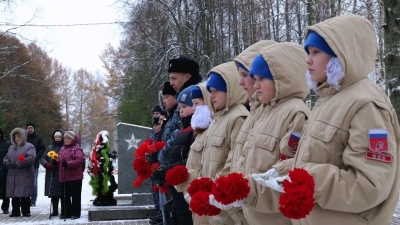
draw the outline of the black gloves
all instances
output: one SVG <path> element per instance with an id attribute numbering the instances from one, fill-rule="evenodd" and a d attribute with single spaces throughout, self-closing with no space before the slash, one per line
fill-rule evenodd
<path id="1" fill-rule="evenodd" d="M 164 165 L 160 165 L 157 170 L 155 170 L 151 176 L 151 179 L 160 183 L 164 183 L 165 182 L 165 178 L 167 171 L 172 167 L 170 166 Z"/>
<path id="2" fill-rule="evenodd" d="M 14 162 L 6 161 L 6 166 L 9 168 L 17 168 L 16 162 Z"/>
<path id="3" fill-rule="evenodd" d="M 64 169 L 67 169 L 68 167 L 67 161 L 65 159 L 62 161 L 62 165 Z"/>
<path id="4" fill-rule="evenodd" d="M 158 152 L 153 152 L 151 153 L 146 155 L 146 160 L 151 164 L 158 163 Z"/>
<path id="5" fill-rule="evenodd" d="M 57 166 L 58 164 L 57 160 L 53 159 L 52 158 L 52 163 L 50 163 L 54 166 Z"/>

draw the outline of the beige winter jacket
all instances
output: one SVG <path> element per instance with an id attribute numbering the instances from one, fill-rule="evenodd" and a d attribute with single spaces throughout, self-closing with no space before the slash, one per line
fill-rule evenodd
<path id="1" fill-rule="evenodd" d="M 214 72 L 220 74 L 227 84 L 227 101 L 225 109 L 217 112 L 213 107 L 213 114 L 214 118 L 207 131 L 206 144 L 201 161 L 202 166 L 201 177 L 208 177 L 215 179 L 223 169 L 227 160 L 230 151 L 234 149 L 239 131 L 249 113 L 243 105 L 247 98 L 247 93 L 238 85 L 239 83 L 240 76 L 234 62 L 228 62 L 213 68 L 209 73 Z M 220 216 L 214 217 L 210 217 L 210 224 L 234 224 L 234 221 L 223 211 Z"/>
<path id="2" fill-rule="evenodd" d="M 258 185 L 251 177 L 251 173 L 260 173 L 268 171 L 275 164 L 279 161 L 294 157 L 296 150 L 291 148 L 293 144 L 290 140 L 290 136 L 296 133 L 300 134 L 306 122 L 310 112 L 303 101 L 309 93 L 309 88 L 306 82 L 305 75 L 307 68 L 305 61 L 307 57 L 302 46 L 294 43 L 285 42 L 272 45 L 262 49 L 261 53 L 268 65 L 273 76 L 276 90 L 275 96 L 270 105 L 263 104 L 259 111 L 261 115 L 255 123 L 246 140 L 244 146 L 245 161 L 242 171 L 248 178 L 251 189 L 249 196 L 245 200 L 245 204 L 243 207 L 245 217 L 249 224 L 256 225 L 268 224 L 281 225 L 288 225 L 292 222 L 280 213 L 278 204 L 271 205 L 271 200 L 264 196 L 265 189 L 271 189 Z M 271 212 L 266 212 L 263 208 L 272 208 Z"/>
<path id="3" fill-rule="evenodd" d="M 187 194 L 187 190 L 190 182 L 194 179 L 200 176 L 201 170 L 202 169 L 201 160 L 206 141 L 207 129 L 201 133 L 197 135 L 193 143 L 192 143 L 186 165 L 186 167 L 191 175 L 192 174 L 186 182 L 176 186 L 177 191 Z M 201 91 L 206 105 L 211 109 L 212 108 L 209 93 L 206 89 L 206 85 L 207 81 L 197 84 Z M 205 216 L 200 216 L 194 213 L 193 214 L 193 225 L 205 225 L 209 224 L 209 218 Z"/>
<path id="4" fill-rule="evenodd" d="M 306 169 L 315 178 L 315 207 L 309 216 L 304 219 L 292 221 L 294 225 L 314 225 L 318 224 L 331 225 L 376 225 L 389 224 L 399 200 L 399 151 L 400 133 L 399 124 L 396 113 L 388 99 L 376 84 L 366 77 L 374 69 L 377 46 L 373 25 L 367 20 L 357 15 L 347 15 L 333 18 L 312 26 L 308 28 L 307 35 L 311 31 L 315 31 L 325 39 L 342 64 L 345 75 L 340 83 L 341 87 L 339 91 L 334 90 L 329 84 L 325 83 L 319 86 L 317 91 L 319 98 L 304 130 L 297 154 L 294 161 L 294 166 Z M 378 128 L 387 129 L 388 150 L 375 155 L 370 149 L 369 130 Z M 392 157 L 392 162 L 387 161 Z"/>
<path id="5" fill-rule="evenodd" d="M 241 172 L 242 170 L 244 159 L 243 149 L 243 145 L 249 133 L 252 128 L 254 123 L 258 118 L 260 114 L 256 114 L 257 109 L 260 108 L 261 104 L 258 100 L 255 92 L 250 98 L 250 113 L 240 130 L 236 140 L 235 148 L 231 151 L 225 164 L 225 168 L 221 171 L 220 175 L 227 175 L 233 172 Z M 262 40 L 252 45 L 247 48 L 234 59 L 234 62 L 242 64 L 249 72 L 250 70 L 253 59 L 260 54 L 260 49 L 276 43 L 275 41 L 267 40 Z M 230 217 L 234 220 L 236 225 L 245 225 L 249 224 L 246 221 L 241 207 L 239 208 L 235 208 L 227 211 Z"/>

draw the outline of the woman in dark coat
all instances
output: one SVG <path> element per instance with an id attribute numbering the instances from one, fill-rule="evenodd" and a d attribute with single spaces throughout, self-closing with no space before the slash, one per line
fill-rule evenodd
<path id="1" fill-rule="evenodd" d="M 46 169 L 45 184 L 44 195 L 51 198 L 51 202 L 53 207 L 53 212 L 50 216 L 58 216 L 58 205 L 60 200 L 62 196 L 61 188 L 61 184 L 59 180 L 57 163 L 56 159 L 53 164 L 53 159 L 48 156 L 49 152 L 53 151 L 58 155 L 64 144 L 63 133 L 61 130 L 55 130 L 52 135 L 53 144 L 48 146 L 40 162 Z M 62 210 L 62 204 L 61 207 Z"/>
<path id="2" fill-rule="evenodd" d="M 64 134 L 64 145 L 60 152 L 59 157 L 57 161 L 59 173 L 59 180 L 61 184 L 63 195 L 61 202 L 63 210 L 60 216 L 61 219 L 67 218 L 76 219 L 80 218 L 81 212 L 81 195 L 83 174 L 85 158 L 82 148 L 78 144 L 80 140 L 80 136 L 71 131 L 66 131 Z"/>
<path id="3" fill-rule="evenodd" d="M 34 193 L 34 171 L 33 164 L 36 157 L 36 151 L 34 146 L 26 141 L 26 131 L 20 128 L 15 128 L 11 133 L 10 137 L 12 145 L 10 147 L 3 161 L 4 165 L 8 166 L 6 197 L 12 198 L 12 213 L 8 216 L 13 217 L 19 217 L 22 211 L 23 217 L 30 217 L 30 197 L 32 197 Z"/>

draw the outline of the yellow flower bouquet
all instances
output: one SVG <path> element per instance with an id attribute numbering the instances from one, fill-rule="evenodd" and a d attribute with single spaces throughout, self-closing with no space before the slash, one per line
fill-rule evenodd
<path id="1" fill-rule="evenodd" d="M 49 151 L 47 154 L 48 157 L 52 159 L 58 159 L 58 154 L 54 151 Z"/>

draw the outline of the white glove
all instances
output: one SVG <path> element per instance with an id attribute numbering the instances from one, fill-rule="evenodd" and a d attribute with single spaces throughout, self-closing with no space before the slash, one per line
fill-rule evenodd
<path id="1" fill-rule="evenodd" d="M 224 210 L 228 210 L 234 207 L 230 205 L 225 205 L 219 202 L 215 199 L 214 195 L 210 194 L 209 197 L 209 203 L 214 206 L 220 209 Z"/>
<path id="2" fill-rule="evenodd" d="M 262 180 L 267 180 L 271 177 L 277 177 L 279 176 L 279 172 L 274 168 L 271 168 L 271 169 L 264 173 L 255 174 L 254 172 L 252 175 L 251 175 L 254 180 L 258 182 L 257 180 L 264 179 Z"/>
<path id="3" fill-rule="evenodd" d="M 290 180 L 289 176 L 287 174 L 286 176 L 278 177 L 269 177 L 268 181 L 261 178 L 256 178 L 255 180 L 253 176 L 253 178 L 256 182 L 265 187 L 268 187 L 276 191 L 283 193 L 284 191 L 282 185 L 283 181 L 287 179 Z"/>
<path id="4" fill-rule="evenodd" d="M 188 204 L 190 204 L 191 198 L 191 197 L 187 192 L 184 196 L 184 198 Z"/>

